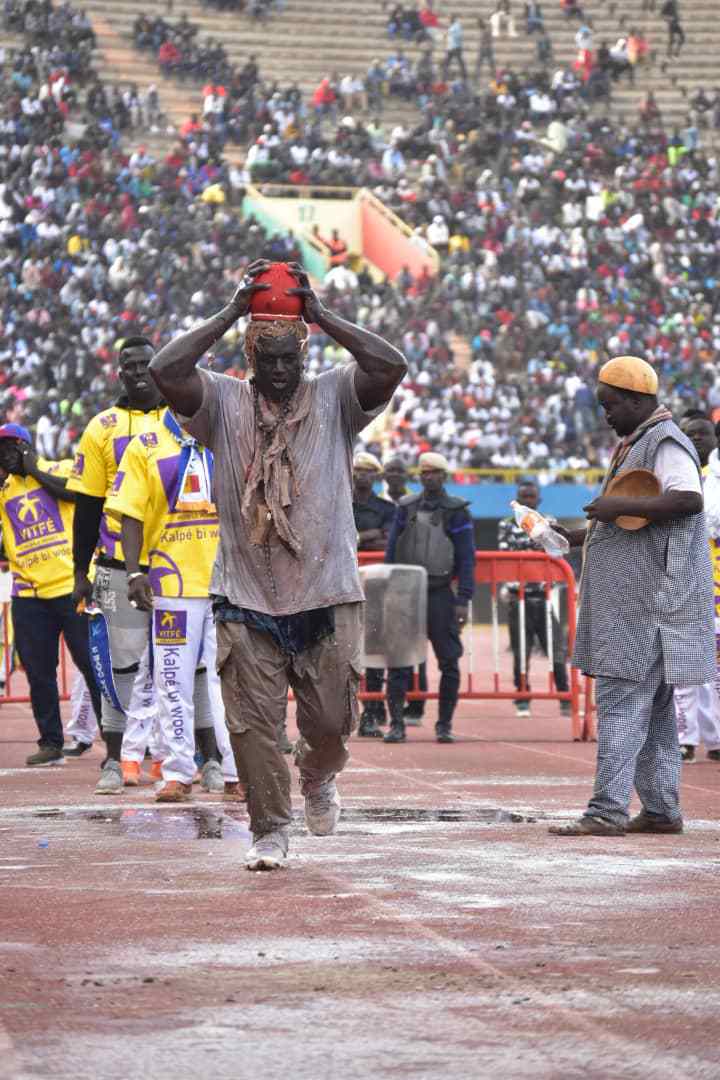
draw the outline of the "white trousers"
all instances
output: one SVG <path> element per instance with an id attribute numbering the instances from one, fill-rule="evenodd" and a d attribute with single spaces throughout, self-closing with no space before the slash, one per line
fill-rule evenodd
<path id="1" fill-rule="evenodd" d="M 154 658 L 154 681 L 159 722 L 167 752 L 163 765 L 163 780 L 191 783 L 195 772 L 195 744 L 194 733 L 196 714 L 209 707 L 222 764 L 225 781 L 237 781 L 237 773 L 226 724 L 219 679 L 216 670 L 216 639 L 210 598 L 170 598 L 158 597 L 155 601 L 152 631 Z M 196 667 L 201 663 L 207 675 L 196 678 Z M 202 693 L 203 683 L 207 689 Z"/>
<path id="2" fill-rule="evenodd" d="M 76 670 L 73 680 L 70 699 L 71 713 L 71 718 L 66 730 L 68 736 L 81 743 L 92 745 L 98 734 L 98 727 L 89 692 L 83 676 Z"/>
<path id="3" fill-rule="evenodd" d="M 674 689 L 674 699 L 678 729 L 678 737 L 681 745 L 697 746 L 702 742 L 708 750 L 720 749 L 720 697 L 716 681 L 701 685 Z"/>
<path id="4" fill-rule="evenodd" d="M 122 756 L 123 760 L 141 763 L 144 758 L 146 749 L 152 737 L 152 733 L 157 719 L 157 708 L 155 700 L 155 691 L 152 674 L 150 670 L 150 650 L 148 644 L 143 651 L 132 687 L 126 718 L 126 725 L 123 737 Z"/>

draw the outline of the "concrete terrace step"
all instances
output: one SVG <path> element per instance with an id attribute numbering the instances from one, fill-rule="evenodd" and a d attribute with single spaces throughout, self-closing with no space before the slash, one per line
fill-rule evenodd
<path id="1" fill-rule="evenodd" d="M 261 24 L 244 14 L 220 12 L 183 0 L 175 5 L 170 21 L 175 22 L 184 14 L 199 27 L 199 39 L 209 36 L 222 40 L 233 63 L 242 64 L 252 52 L 258 55 L 264 77 L 285 82 L 296 80 L 305 94 L 310 94 L 323 76 L 334 71 L 363 73 L 374 57 L 384 58 L 399 47 L 412 59 L 425 47 L 387 37 L 385 12 L 377 0 L 362 0 L 351 8 L 339 8 L 335 0 L 315 0 L 310 11 L 301 0 L 288 0 L 285 10 Z M 679 58 L 668 61 L 666 71 L 661 70 L 667 38 L 664 20 L 656 13 L 642 13 L 640 0 L 614 4 L 598 0 L 587 0 L 584 11 L 593 18 L 596 44 L 605 39 L 612 43 L 621 31 L 621 17 L 626 29 L 636 24 L 647 34 L 654 62 L 638 70 L 636 88 L 615 88 L 611 104 L 597 107 L 632 123 L 646 91 L 653 88 L 667 122 L 683 122 L 687 113 L 687 96 L 700 85 L 713 86 L 717 71 L 716 57 L 720 46 L 720 22 L 716 6 L 708 2 L 694 3 L 691 18 L 685 17 L 686 46 Z M 132 49 L 132 25 L 137 15 L 148 10 L 142 0 L 119 0 L 111 4 L 98 0 L 91 0 L 87 11 L 104 24 L 101 44 L 109 76 L 144 86 L 156 83 L 169 119 L 176 124 L 201 105 L 197 86 L 163 79 L 152 56 Z M 494 40 L 497 66 L 522 69 L 535 64 L 535 37 L 525 35 L 523 20 L 517 16 L 517 38 L 502 36 Z M 545 24 L 553 42 L 557 62 L 572 62 L 576 53 L 574 38 L 579 22 L 566 20 L 554 4 L 545 4 Z M 489 16 L 494 5 L 488 0 L 456 0 L 451 9 L 464 21 L 466 61 L 470 67 L 477 49 L 477 15 Z M 392 99 L 386 112 L 387 122 L 410 121 L 418 111 Z M 106 44 L 108 30 L 115 39 L 108 55 Z M 435 47 L 436 60 L 442 58 L 443 46 Z M 441 17 L 447 17 L 450 7 L 440 8 Z"/>

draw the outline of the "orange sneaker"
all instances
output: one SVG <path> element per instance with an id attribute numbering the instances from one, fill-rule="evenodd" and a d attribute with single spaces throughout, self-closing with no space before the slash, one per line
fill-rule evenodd
<path id="1" fill-rule="evenodd" d="M 192 794 L 192 785 L 176 781 L 167 781 L 155 797 L 155 801 L 163 803 L 172 803 L 186 801 L 190 801 Z"/>
<path id="2" fill-rule="evenodd" d="M 231 782 L 225 781 L 224 786 L 223 801 L 242 802 L 246 802 L 246 793 L 239 781 Z"/>
<path id="3" fill-rule="evenodd" d="M 121 767 L 124 786 L 138 786 L 140 781 L 140 764 L 134 761 L 124 760 L 121 763 Z"/>
<path id="4" fill-rule="evenodd" d="M 160 781 L 163 779 L 162 774 L 162 762 L 157 761 L 153 761 L 149 773 L 149 777 L 152 782 Z"/>

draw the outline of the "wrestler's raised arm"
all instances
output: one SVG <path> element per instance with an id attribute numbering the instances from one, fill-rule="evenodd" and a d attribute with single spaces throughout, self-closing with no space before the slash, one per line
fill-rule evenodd
<path id="1" fill-rule="evenodd" d="M 238 287 L 229 303 L 213 316 L 194 328 L 178 336 L 166 345 L 154 356 L 149 369 L 151 375 L 167 402 L 183 416 L 193 416 L 202 405 L 203 393 L 201 378 L 196 369 L 197 362 L 227 331 L 238 318 L 248 313 L 252 296 L 258 291 L 269 289 L 270 285 L 253 283 L 254 276 L 269 268 L 268 260 L 257 260 L 248 269 L 245 277 Z"/>
<path id="2" fill-rule="evenodd" d="M 407 372 L 407 364 L 403 354 L 386 340 L 345 320 L 329 311 L 321 304 L 311 287 L 306 272 L 297 264 L 289 264 L 300 284 L 300 288 L 287 291 L 303 298 L 303 317 L 307 323 L 314 323 L 343 347 L 349 351 L 358 365 L 355 375 L 355 388 L 359 402 L 363 410 L 368 411 L 386 403 Z"/>

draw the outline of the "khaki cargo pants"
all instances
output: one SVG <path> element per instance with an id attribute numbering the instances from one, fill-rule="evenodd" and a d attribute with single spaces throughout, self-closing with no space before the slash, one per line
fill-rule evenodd
<path id="1" fill-rule="evenodd" d="M 290 774 L 286 760 L 278 747 L 277 728 L 284 718 L 289 686 L 295 694 L 300 737 L 295 749 L 295 762 L 300 771 L 301 789 L 308 782 L 326 779 L 341 771 L 349 758 L 346 742 L 358 719 L 357 691 L 362 665 L 363 603 L 334 606 L 335 633 L 293 657 L 282 652 L 270 635 L 237 622 L 217 622 L 217 660 L 228 727 L 240 781 L 246 790 L 252 833 L 256 838 L 291 822 Z"/>

